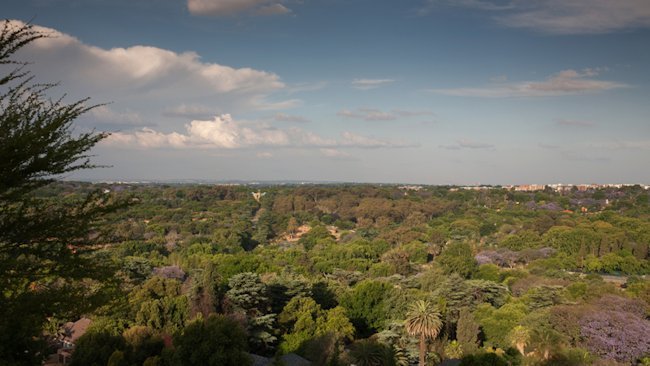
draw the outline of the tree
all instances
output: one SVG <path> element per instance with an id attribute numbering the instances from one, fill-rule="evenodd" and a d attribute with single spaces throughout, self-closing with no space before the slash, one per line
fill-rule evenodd
<path id="1" fill-rule="evenodd" d="M 175 350 L 172 365 L 177 366 L 245 366 L 251 364 L 251 359 L 246 353 L 247 336 L 241 325 L 234 320 L 225 316 L 212 314 L 206 319 L 198 319 L 190 324 L 180 333 L 174 337 Z"/>
<path id="2" fill-rule="evenodd" d="M 48 317 L 71 318 L 94 307 L 103 298 L 100 283 L 108 280 L 110 271 L 91 254 L 91 243 L 88 233 L 97 230 L 100 217 L 118 207 L 112 195 L 95 192 L 64 202 L 54 198 L 40 197 L 35 193 L 64 174 L 95 167 L 90 162 L 88 151 L 108 134 L 91 132 L 73 133 L 73 120 L 95 107 L 87 105 L 87 98 L 67 105 L 61 98 L 53 100 L 48 97 L 56 84 L 34 84 L 32 75 L 26 69 L 27 63 L 14 60 L 13 55 L 22 48 L 46 36 L 30 25 L 14 21 L 5 21 L 0 27 L 0 66 L 5 70 L 16 67 L 0 76 L 0 189 L 0 359 L 14 365 L 39 365 L 44 354 L 41 329 Z"/>
<path id="3" fill-rule="evenodd" d="M 287 224 L 287 229 L 286 229 L 289 234 L 290 238 L 293 238 L 294 234 L 295 234 L 299 227 L 299 224 L 295 217 L 291 216 Z"/>
<path id="4" fill-rule="evenodd" d="M 329 310 L 323 310 L 311 297 L 294 297 L 285 307 L 283 311 L 279 316 L 279 322 L 288 331 L 283 338 L 283 342 L 281 346 L 281 350 L 286 353 L 298 351 L 306 346 L 310 341 L 328 338 L 333 342 L 334 347 L 338 347 L 341 342 L 353 339 L 355 329 L 345 313 L 345 309 L 339 306 Z"/>
<path id="5" fill-rule="evenodd" d="M 71 366 L 102 366 L 107 364 L 115 351 L 123 351 L 126 347 L 125 341 L 121 336 L 112 334 L 107 331 L 88 329 L 90 330 L 77 340 L 75 350 L 72 357 Z"/>
<path id="6" fill-rule="evenodd" d="M 408 334 L 412 336 L 416 336 L 420 338 L 419 361 L 420 366 L 426 366 L 426 341 L 429 339 L 435 339 L 442 328 L 441 314 L 429 301 L 419 300 L 412 305 L 407 314 L 405 322 L 405 327 Z"/>
<path id="7" fill-rule="evenodd" d="M 451 243 L 443 251 L 441 255 L 437 257 L 437 260 L 441 265 L 447 274 L 456 273 L 468 279 L 477 269 L 478 265 L 472 253 L 471 247 L 466 243 Z"/>
<path id="8" fill-rule="evenodd" d="M 528 329 L 523 326 L 519 325 L 514 327 L 511 331 L 509 335 L 509 339 L 511 343 L 521 354 L 521 355 L 525 355 L 525 347 L 529 344 L 530 340 L 530 333 Z"/>
<path id="9" fill-rule="evenodd" d="M 232 302 L 236 310 L 243 311 L 251 315 L 257 315 L 265 313 L 267 309 L 269 300 L 267 293 L 267 286 L 261 280 L 259 274 L 247 272 L 235 275 L 228 281 L 229 289 L 226 293 L 227 298 Z"/>
<path id="10" fill-rule="evenodd" d="M 480 331 L 480 327 L 474 318 L 469 308 L 465 307 L 460 310 L 458 320 L 456 326 L 456 339 L 460 344 L 464 354 L 470 354 L 475 352 L 478 348 L 479 342 L 478 338 Z"/>
<path id="11" fill-rule="evenodd" d="M 192 287 L 190 291 L 191 310 L 192 314 L 200 313 L 205 317 L 212 313 L 216 312 L 221 306 L 222 292 L 220 286 L 221 277 L 218 272 L 215 264 L 209 261 L 206 266 L 195 276 L 192 279 Z"/>
<path id="12" fill-rule="evenodd" d="M 384 282 L 370 280 L 366 280 L 359 283 L 350 291 L 343 296 L 340 303 L 347 311 L 347 313 L 358 332 L 363 336 L 369 335 L 375 331 L 383 329 L 389 314 L 386 304 L 386 300 L 391 296 L 392 285 Z"/>
<path id="13" fill-rule="evenodd" d="M 395 352 L 389 347 L 380 343 L 375 342 L 366 339 L 355 342 L 351 347 L 350 352 L 350 356 L 353 360 L 355 365 L 362 366 L 395 366 Z"/>

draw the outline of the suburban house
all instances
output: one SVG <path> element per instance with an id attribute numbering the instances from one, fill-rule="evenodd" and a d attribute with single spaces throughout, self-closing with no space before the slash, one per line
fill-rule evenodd
<path id="1" fill-rule="evenodd" d="M 60 342 L 60 347 L 57 351 L 57 356 L 59 364 L 67 365 L 69 362 L 77 340 L 84 334 L 85 334 L 92 321 L 87 318 L 82 318 L 74 322 L 69 322 L 63 325 L 62 334 L 59 340 Z"/>

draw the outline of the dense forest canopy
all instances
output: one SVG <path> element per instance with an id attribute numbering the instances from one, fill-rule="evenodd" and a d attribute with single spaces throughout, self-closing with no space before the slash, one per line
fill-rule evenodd
<path id="1" fill-rule="evenodd" d="M 125 364 L 200 365 L 225 346 L 234 354 L 209 364 L 243 364 L 250 354 L 271 357 L 296 353 L 318 365 L 355 364 L 379 365 L 416 364 L 423 354 L 429 364 L 459 358 L 466 364 L 602 365 L 647 363 L 650 350 L 650 280 L 650 218 L 649 191 L 639 186 L 582 190 L 520 192 L 498 187 L 473 190 L 436 186 L 413 189 L 389 185 L 289 185 L 285 186 L 125 184 L 99 184 L 62 182 L 39 189 L 39 197 L 54 201 L 71 200 L 97 189 L 138 203 L 111 215 L 99 229 L 106 240 L 93 255 L 116 266 L 122 294 L 95 312 L 76 314 L 93 318 L 93 326 L 77 347 L 76 365 L 103 364 L 123 353 Z M 114 346 L 102 356 L 90 350 L 106 343 L 109 338 Z M 183 346 L 207 338 L 215 339 L 199 349 Z M 129 338 L 134 331 L 146 338 L 147 348 Z M 427 324 L 440 324 L 437 333 L 427 328 Z"/>

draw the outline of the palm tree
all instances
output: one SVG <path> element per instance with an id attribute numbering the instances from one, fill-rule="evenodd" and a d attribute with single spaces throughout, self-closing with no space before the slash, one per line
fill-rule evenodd
<path id="1" fill-rule="evenodd" d="M 525 355 L 525 347 L 529 344 L 530 338 L 530 333 L 528 329 L 520 325 L 514 327 L 511 332 L 509 336 L 510 341 L 522 355 Z"/>
<path id="2" fill-rule="evenodd" d="M 437 309 L 428 301 L 419 300 L 412 305 L 409 310 L 405 322 L 405 327 L 408 334 L 412 336 L 420 336 L 419 363 L 420 366 L 425 366 L 426 348 L 427 344 L 426 343 L 427 339 L 435 339 L 439 334 L 442 327 L 441 315 Z"/>

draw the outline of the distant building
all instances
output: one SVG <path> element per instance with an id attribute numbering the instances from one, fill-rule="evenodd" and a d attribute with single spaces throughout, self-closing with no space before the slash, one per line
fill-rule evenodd
<path id="1" fill-rule="evenodd" d="M 402 185 L 404 186 L 399 186 L 398 189 L 404 190 L 419 191 L 423 189 L 423 187 L 422 186 L 408 185 Z"/>
<path id="2" fill-rule="evenodd" d="M 528 185 L 518 185 L 514 187 L 515 192 L 516 191 L 522 191 L 526 192 L 535 191 L 540 191 L 545 189 L 547 185 L 535 184 L 530 184 Z"/>

